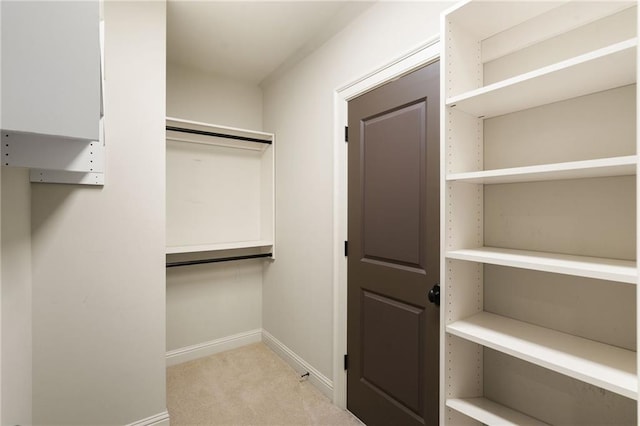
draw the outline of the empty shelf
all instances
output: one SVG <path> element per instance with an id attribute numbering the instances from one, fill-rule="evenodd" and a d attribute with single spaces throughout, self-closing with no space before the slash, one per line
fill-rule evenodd
<path id="1" fill-rule="evenodd" d="M 166 254 L 193 253 L 199 252 L 216 251 L 241 249 L 250 248 L 269 247 L 273 245 L 273 241 L 261 240 L 249 241 L 238 242 L 222 243 L 198 245 L 176 246 L 170 246 L 166 247 Z"/>
<path id="2" fill-rule="evenodd" d="M 446 103 L 447 106 L 456 108 L 477 117 L 487 118 L 581 96 L 631 84 L 636 83 L 636 55 L 637 39 L 634 38 L 536 70 L 465 93 L 449 98 Z"/>
<path id="3" fill-rule="evenodd" d="M 446 257 L 450 259 L 463 260 L 512 267 L 584 277 L 636 284 L 637 276 L 636 262 L 632 261 L 560 254 L 487 247 L 480 248 L 455 250 L 447 252 Z"/>
<path id="4" fill-rule="evenodd" d="M 510 168 L 483 171 L 448 174 L 445 180 L 484 184 L 496 184 L 571 179 L 636 175 L 637 155 L 569 162 Z"/>
<path id="5" fill-rule="evenodd" d="M 535 419 L 524 414 L 492 401 L 485 398 L 466 398 L 462 399 L 447 399 L 446 405 L 451 408 L 486 425 L 515 426 L 519 425 L 534 426 L 548 426 L 548 424 Z"/>
<path id="6" fill-rule="evenodd" d="M 466 319 L 454 322 L 446 327 L 446 332 L 532 363 L 633 399 L 637 398 L 636 352 L 620 348 L 545 328 L 489 313 L 483 312 Z"/>
<path id="7" fill-rule="evenodd" d="M 269 133 L 255 131 L 231 127 L 167 117 L 166 120 L 166 139 L 171 141 L 236 148 L 263 151 L 273 143 L 274 135 Z"/>
<path id="8" fill-rule="evenodd" d="M 517 2 L 458 2 L 444 13 L 449 21 L 464 29 L 469 33 L 474 35 L 476 39 L 483 40 L 496 34 L 507 30 L 511 27 L 516 26 L 547 12 L 552 9 L 557 8 L 558 5 L 551 2 L 531 2 L 527 4 L 528 7 L 524 8 Z"/>

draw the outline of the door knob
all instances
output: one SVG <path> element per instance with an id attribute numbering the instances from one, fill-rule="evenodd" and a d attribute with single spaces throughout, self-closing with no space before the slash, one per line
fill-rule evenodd
<path id="1" fill-rule="evenodd" d="M 428 293 L 428 297 L 429 301 L 437 306 L 440 306 L 440 288 L 439 284 L 436 283 Z"/>

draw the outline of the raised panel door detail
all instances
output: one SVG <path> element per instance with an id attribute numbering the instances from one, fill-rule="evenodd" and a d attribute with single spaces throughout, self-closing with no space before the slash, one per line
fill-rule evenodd
<path id="1" fill-rule="evenodd" d="M 363 351 L 362 355 L 363 375 L 362 380 L 368 385 L 373 387 L 420 416 L 423 414 L 422 395 L 423 391 L 421 387 L 422 377 L 423 338 L 422 321 L 423 309 L 383 296 L 364 291 L 362 295 L 362 333 Z"/>
<path id="2" fill-rule="evenodd" d="M 419 207 L 424 196 L 421 181 L 424 175 L 424 146 L 426 123 L 426 103 L 424 99 L 419 102 L 388 111 L 362 121 L 361 138 L 363 160 L 362 198 L 363 226 L 363 254 L 366 259 L 381 261 L 388 263 L 424 268 L 422 264 L 423 241 L 420 237 L 424 228 L 424 211 Z"/>

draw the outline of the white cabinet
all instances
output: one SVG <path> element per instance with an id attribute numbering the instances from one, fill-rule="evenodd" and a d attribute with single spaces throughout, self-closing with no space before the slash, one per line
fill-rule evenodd
<path id="1" fill-rule="evenodd" d="M 637 424 L 637 254 L 637 179 L 638 155 L 636 127 L 637 2 L 498 2 L 466 1 L 443 13 L 442 190 L 441 420 L 443 424 Z"/>
<path id="2" fill-rule="evenodd" d="M 172 118 L 167 118 L 167 252 L 173 258 L 191 254 L 211 260 L 222 258 L 274 257 L 274 226 L 275 222 L 274 205 L 274 145 L 275 139 L 273 134 Z"/>
<path id="3" fill-rule="evenodd" d="M 103 144 L 101 132 L 102 102 L 100 8 L 99 1 L 65 2 L 31 2 L 10 1 L 1 3 L 2 55 L 0 127 L 2 131 L 2 166 L 32 167 L 31 181 L 98 184 L 103 183 Z"/>

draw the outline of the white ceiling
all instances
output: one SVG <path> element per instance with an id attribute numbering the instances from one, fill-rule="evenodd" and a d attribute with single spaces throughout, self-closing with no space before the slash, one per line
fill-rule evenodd
<path id="1" fill-rule="evenodd" d="M 286 68 L 302 58 L 326 41 L 372 4 L 368 1 L 205 1 L 169 0 L 167 4 L 167 61 L 185 66 L 257 84 L 273 73 Z"/>

